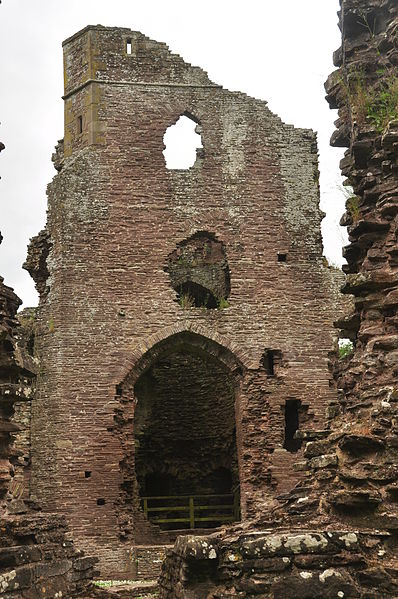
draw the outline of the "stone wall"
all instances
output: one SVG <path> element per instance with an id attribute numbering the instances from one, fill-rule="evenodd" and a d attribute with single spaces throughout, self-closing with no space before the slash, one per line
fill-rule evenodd
<path id="1" fill-rule="evenodd" d="M 374 567 L 373 556 L 378 552 L 386 558 L 391 558 L 392 551 L 388 544 L 388 536 L 379 532 L 365 534 L 345 531 L 321 532 L 308 529 L 304 531 L 253 531 L 243 534 L 203 537 L 180 537 L 164 562 L 160 580 L 160 597 L 170 599 L 221 599 L 227 597 L 277 599 L 310 599 L 365 598 L 372 599 L 397 596 L 398 582 L 396 568 L 384 571 Z"/>
<path id="2" fill-rule="evenodd" d="M 17 323 L 15 316 L 17 309 L 21 302 L 12 289 L 4 285 L 2 276 L 0 279 L 0 386 L 1 397 L 0 408 L 0 502 L 4 500 L 8 490 L 11 479 L 10 475 L 12 466 L 10 460 L 11 459 L 15 462 L 16 456 L 11 453 L 11 434 L 17 430 L 17 426 L 11 422 L 13 411 L 13 404 L 19 396 L 27 395 L 24 381 L 19 384 L 20 367 L 16 360 L 14 351 L 15 347 L 14 333 Z M 2 239 L 0 234 L 0 244 Z"/>
<path id="3" fill-rule="evenodd" d="M 24 500 L 27 488 L 30 453 L 30 410 L 37 364 L 32 356 L 34 325 L 34 310 L 26 310 L 17 316 L 17 310 L 22 302 L 11 288 L 4 284 L 4 279 L 0 277 L 0 573 L 0 596 L 4 599 L 19 599 L 94 598 L 98 594 L 91 582 L 94 572 L 95 559 L 86 556 L 75 548 L 68 535 L 65 519 L 59 515 L 41 514 L 38 506 Z M 0 142 L 0 152 L 5 148 L 4 144 Z M 0 232 L 0 245 L 3 238 Z"/>
<path id="4" fill-rule="evenodd" d="M 353 191 L 341 222 L 348 226 L 350 244 L 345 249 L 347 279 L 342 291 L 354 295 L 354 311 L 336 322 L 342 337 L 349 337 L 355 343 L 352 354 L 334 364 L 334 374 L 339 391 L 339 400 L 329 405 L 326 430 L 303 433 L 306 460 L 298 462 L 294 468 L 307 473 L 293 493 L 284 495 L 278 517 L 291 524 L 310 514 L 322 524 L 337 521 L 355 527 L 371 527 L 388 531 L 395 540 L 398 519 L 396 486 L 398 482 L 398 443 L 396 421 L 398 410 L 398 393 L 394 361 L 396 352 L 397 324 L 395 297 L 398 283 L 395 252 L 398 208 L 397 143 L 395 124 L 398 117 L 398 95 L 394 96 L 391 87 L 397 60 L 397 30 L 398 8 L 395 2 L 357 2 L 353 0 L 343 0 L 340 16 L 342 46 L 334 55 L 337 69 L 326 82 L 327 98 L 332 108 L 339 108 L 338 130 L 332 135 L 331 144 L 349 147 L 341 163 L 342 171 Z M 385 97 L 392 99 L 387 111 Z"/>
<path id="5" fill-rule="evenodd" d="M 31 599 L 65 597 L 84 597 L 95 596 L 90 582 L 94 573 L 95 559 L 86 557 L 74 547 L 72 541 L 68 538 L 65 520 L 60 515 L 41 514 L 37 506 L 23 501 L 25 482 L 24 469 L 27 465 L 24 459 L 29 452 L 26 431 L 29 431 L 29 422 L 23 432 L 14 420 L 21 421 L 24 407 L 30 405 L 32 393 L 32 380 L 34 376 L 34 363 L 17 342 L 19 325 L 16 314 L 20 301 L 11 288 L 5 286 L 0 276 L 0 520 L 1 524 L 0 547 L 0 596 L 5 599 Z M 14 415 L 16 405 L 19 413 Z"/>
<path id="6" fill-rule="evenodd" d="M 398 81 L 396 73 L 398 61 L 398 5 L 392 1 L 358 3 L 352 0 L 344 0 L 342 4 L 340 20 L 343 41 L 341 50 L 334 55 L 339 70 L 331 75 L 326 85 L 329 104 L 339 109 L 338 129 L 331 139 L 332 144 L 349 146 L 340 166 L 353 190 L 342 222 L 348 227 L 350 244 L 345 248 L 347 280 L 342 292 L 353 294 L 355 303 L 354 313 L 337 325 L 354 340 L 354 352 L 336 372 L 337 381 L 341 396 L 336 417 L 332 423 L 339 462 L 338 478 L 334 481 L 336 489 L 331 500 L 337 510 L 355 510 L 355 516 L 378 528 L 391 530 L 395 536 L 398 519 L 397 498 L 394 490 L 398 482 L 398 442 L 396 422 L 398 407 L 397 369 L 396 364 L 398 343 L 397 297 L 398 293 L 397 254 L 398 182 Z"/>
<path id="7" fill-rule="evenodd" d="M 396 69 L 398 61 L 398 6 L 394 0 L 342 0 L 340 16 L 342 46 L 335 54 L 335 62 L 339 69 L 328 78 L 326 87 L 331 108 L 339 108 L 338 128 L 332 139 L 332 145 L 349 147 L 340 166 L 354 192 L 347 202 L 347 210 L 342 222 L 348 226 L 350 244 L 345 248 L 347 280 L 342 291 L 354 295 L 354 312 L 336 322 L 343 337 L 349 337 L 355 343 L 352 355 L 334 363 L 333 371 L 339 391 L 338 400 L 330 402 L 324 429 L 298 432 L 304 444 L 304 458 L 297 461 L 294 468 L 304 475 L 293 490 L 279 496 L 270 519 L 259 514 L 256 520 L 235 532 L 235 538 L 226 534 L 200 541 L 181 538 L 165 561 L 161 578 L 161 597 L 254 597 L 356 597 L 397 597 L 398 488 L 398 394 L 395 358 L 397 351 L 397 266 L 396 261 L 398 196 L 397 163 L 398 151 L 398 101 Z M 264 533 L 264 524 L 273 527 Z"/>
<path id="8" fill-rule="evenodd" d="M 261 102 L 243 94 L 225 90 L 209 81 L 205 72 L 184 62 L 165 46 L 129 29 L 88 27 L 64 42 L 65 74 L 65 138 L 57 146 L 53 161 L 58 172 L 50 186 L 47 230 L 32 242 L 26 267 L 32 272 L 41 294 L 36 348 L 40 361 L 37 396 L 32 408 L 32 462 L 31 495 L 48 509 L 66 514 L 76 539 L 101 558 L 103 572 L 128 578 L 134 570 L 131 548 L 137 541 L 138 527 L 151 537 L 139 505 L 139 490 L 134 467 L 135 445 L 134 432 L 135 384 L 154 356 L 185 344 L 227 365 L 234 382 L 236 439 L 243 519 L 261 513 L 266 517 L 277 494 L 288 489 L 302 476 L 291 467 L 298 456 L 285 447 L 285 402 L 295 400 L 299 410 L 299 429 L 314 430 L 324 426 L 325 408 L 337 396 L 328 367 L 328 357 L 335 344 L 332 323 L 342 304 L 336 297 L 334 272 L 322 260 L 316 139 L 313 132 L 286 125 Z M 183 113 L 193 118 L 200 128 L 203 145 L 192 168 L 184 171 L 165 168 L 163 135 Z M 190 306 L 180 301 L 188 281 L 188 296 L 194 284 L 211 292 L 212 302 L 199 299 Z M 210 243 L 194 246 L 204 236 Z"/>

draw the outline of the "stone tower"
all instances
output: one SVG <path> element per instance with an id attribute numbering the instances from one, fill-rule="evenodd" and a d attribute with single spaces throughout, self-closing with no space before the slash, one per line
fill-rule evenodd
<path id="1" fill-rule="evenodd" d="M 49 187 L 48 228 L 32 241 L 27 266 L 41 291 L 36 349 L 41 364 L 32 412 L 32 472 L 29 493 L 47 509 L 66 513 L 76 543 L 100 558 L 103 576 L 130 578 L 136 576 L 138 547 L 166 545 L 175 533 L 171 528 L 200 528 L 218 523 L 203 519 L 168 527 L 151 521 L 144 497 L 234 495 L 235 512 L 224 521 L 261 515 L 266 522 L 276 495 L 291 489 L 301 476 L 292 468 L 302 452 L 296 432 L 323 428 L 326 405 L 336 397 L 328 367 L 328 354 L 333 348 L 333 325 L 339 301 L 335 283 L 335 272 L 324 265 L 321 241 L 316 137 L 313 132 L 284 124 L 263 102 L 213 84 L 203 70 L 189 65 L 163 45 L 129 29 L 88 26 L 64 42 L 65 86 L 65 133 L 53 159 L 58 173 Z M 190 169 L 167 169 L 163 152 L 165 131 L 183 115 L 194 121 L 203 146 Z"/>

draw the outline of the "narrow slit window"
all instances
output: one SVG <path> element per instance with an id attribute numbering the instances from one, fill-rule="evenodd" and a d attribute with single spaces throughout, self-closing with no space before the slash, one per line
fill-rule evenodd
<path id="1" fill-rule="evenodd" d="M 273 377 L 278 375 L 282 364 L 282 354 L 281 350 L 265 349 L 262 356 L 261 360 L 261 364 L 265 370 L 268 377 Z"/>
<path id="2" fill-rule="evenodd" d="M 77 119 L 77 124 L 78 134 L 81 134 L 83 131 L 83 118 L 80 114 Z"/>
<path id="3" fill-rule="evenodd" d="M 126 53 L 129 55 L 133 54 L 132 53 L 132 41 L 131 39 L 127 39 L 126 42 Z"/>
<path id="4" fill-rule="evenodd" d="M 268 350 L 270 351 L 267 351 L 264 357 L 264 365 L 268 376 L 274 376 L 275 372 L 274 367 L 274 353 L 272 350 Z"/>
<path id="5" fill-rule="evenodd" d="M 301 402 L 300 400 L 290 399 L 285 401 L 285 438 L 283 447 L 290 452 L 296 452 L 300 449 L 301 445 L 301 440 L 295 438 L 295 434 L 299 429 L 299 417 Z"/>

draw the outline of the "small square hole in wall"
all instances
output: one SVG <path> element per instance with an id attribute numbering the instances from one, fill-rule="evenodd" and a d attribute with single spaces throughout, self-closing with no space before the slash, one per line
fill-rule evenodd
<path id="1" fill-rule="evenodd" d="M 126 42 L 126 53 L 129 55 L 133 54 L 132 53 L 132 41 L 131 39 L 127 39 Z"/>
<path id="2" fill-rule="evenodd" d="M 84 474 L 85 478 L 90 478 L 91 476 L 91 471 L 85 471 Z"/>
<path id="3" fill-rule="evenodd" d="M 81 134 L 83 131 L 83 118 L 81 115 L 77 117 L 77 126 L 78 134 Z"/>
<path id="4" fill-rule="evenodd" d="M 105 499 L 103 498 L 98 498 L 97 501 L 97 505 L 105 505 Z"/>
<path id="5" fill-rule="evenodd" d="M 122 396 L 123 394 L 123 392 L 122 385 L 118 384 L 117 386 L 116 384 L 116 396 Z"/>
<path id="6" fill-rule="evenodd" d="M 287 262 L 287 253 L 284 253 L 278 252 L 277 258 L 278 260 L 278 262 Z"/>

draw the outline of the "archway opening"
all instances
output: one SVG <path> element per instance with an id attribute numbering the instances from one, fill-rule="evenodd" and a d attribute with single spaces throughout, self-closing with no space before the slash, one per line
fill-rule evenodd
<path id="1" fill-rule="evenodd" d="M 136 403 L 134 421 L 135 443 L 135 470 L 141 506 L 147 519 L 164 530 L 212 528 L 239 519 L 239 480 L 235 420 L 235 376 L 221 361 L 199 346 L 180 343 L 176 340 L 175 345 L 169 345 L 166 351 L 157 354 L 135 383 L 134 392 Z"/>

